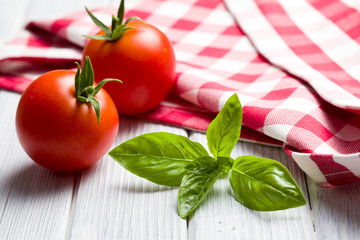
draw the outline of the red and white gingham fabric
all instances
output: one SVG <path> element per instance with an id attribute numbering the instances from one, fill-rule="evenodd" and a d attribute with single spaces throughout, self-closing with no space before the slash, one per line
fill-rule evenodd
<path id="1" fill-rule="evenodd" d="M 138 16 L 161 29 L 173 43 L 177 60 L 177 78 L 173 94 L 155 110 L 140 117 L 189 128 L 205 131 L 214 114 L 220 110 L 229 96 L 236 92 L 243 106 L 244 112 L 242 139 L 276 145 L 283 144 L 286 152 L 314 181 L 324 185 L 339 185 L 360 180 L 360 4 L 350 0 L 291 0 L 224 0 L 170 0 L 164 1 L 146 1 L 127 9 L 126 16 Z M 24 33 L 10 43 L 0 47 L 0 87 L 20 92 L 38 75 L 52 69 L 74 67 L 73 62 L 80 59 L 82 49 L 86 40 L 82 35 L 96 32 L 97 28 L 84 11 L 50 21 L 32 22 Z M 109 24 L 111 14 L 116 14 L 116 7 L 108 9 L 95 9 L 94 14 Z"/>

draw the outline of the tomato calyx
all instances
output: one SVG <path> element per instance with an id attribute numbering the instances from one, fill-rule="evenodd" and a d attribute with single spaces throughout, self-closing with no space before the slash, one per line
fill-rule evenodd
<path id="1" fill-rule="evenodd" d="M 95 96 L 106 83 L 110 81 L 116 81 L 122 83 L 122 81 L 115 79 L 108 78 L 101 81 L 97 86 L 93 87 L 94 81 L 94 74 L 90 59 L 87 55 L 84 62 L 83 68 L 81 70 L 80 64 L 76 62 L 78 68 L 75 77 L 75 92 L 77 100 L 83 103 L 91 103 L 94 108 L 97 118 L 98 123 L 100 123 L 100 105 L 98 101 Z"/>
<path id="2" fill-rule="evenodd" d="M 133 20 L 138 20 L 145 24 L 147 24 L 140 18 L 135 16 L 128 18 L 123 24 L 124 16 L 124 0 L 121 0 L 117 15 L 117 17 L 116 18 L 113 14 L 112 16 L 112 20 L 111 29 L 107 26 L 97 18 L 85 7 L 86 10 L 88 14 L 96 25 L 104 31 L 106 35 L 83 35 L 83 36 L 94 39 L 95 40 L 100 40 L 115 41 L 122 37 L 125 31 L 135 28 L 127 26 L 128 23 Z"/>

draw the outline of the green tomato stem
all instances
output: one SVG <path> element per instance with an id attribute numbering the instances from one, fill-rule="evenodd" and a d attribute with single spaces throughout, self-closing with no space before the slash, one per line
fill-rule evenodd
<path id="1" fill-rule="evenodd" d="M 83 35 L 83 36 L 96 40 L 100 40 L 115 41 L 121 38 L 126 31 L 130 29 L 133 29 L 133 27 L 128 27 L 127 25 L 130 21 L 135 20 L 137 20 L 141 22 L 146 25 L 146 24 L 141 18 L 134 16 L 133 16 L 129 18 L 123 23 L 124 17 L 124 13 L 125 9 L 124 4 L 124 0 L 121 0 L 120 5 L 118 9 L 117 17 L 116 17 L 112 14 L 111 28 L 108 27 L 91 13 L 85 6 L 85 8 L 88 14 L 94 23 L 105 32 L 105 35 Z"/>
<path id="2" fill-rule="evenodd" d="M 86 55 L 82 70 L 79 63 L 76 63 L 78 67 L 75 77 L 75 88 L 76 98 L 79 102 L 84 103 L 91 103 L 95 111 L 97 118 L 98 123 L 100 123 L 100 105 L 98 101 L 95 96 L 100 90 L 104 85 L 106 83 L 110 81 L 116 81 L 122 83 L 120 80 L 114 79 L 105 79 L 102 81 L 94 88 L 93 83 L 94 85 L 94 74 L 90 59 L 87 55 Z"/>
<path id="3" fill-rule="evenodd" d="M 81 91 L 80 95 L 86 98 L 92 95 L 93 95 L 93 94 L 95 91 L 93 86 L 89 86 L 85 88 Z"/>

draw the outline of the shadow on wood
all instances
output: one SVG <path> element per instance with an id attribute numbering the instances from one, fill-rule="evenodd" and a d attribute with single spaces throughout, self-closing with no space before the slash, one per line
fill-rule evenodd
<path id="1" fill-rule="evenodd" d="M 6 183 L 10 189 L 10 194 L 21 195 L 18 197 L 47 197 L 51 195 L 61 194 L 62 192 L 67 191 L 74 186 L 76 175 L 80 174 L 79 172 L 71 173 L 61 173 L 49 170 L 42 167 L 34 163 L 29 163 L 17 169 L 9 176 Z"/>

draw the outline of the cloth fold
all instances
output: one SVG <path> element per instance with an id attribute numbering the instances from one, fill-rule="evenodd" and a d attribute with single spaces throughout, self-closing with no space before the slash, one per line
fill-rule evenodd
<path id="1" fill-rule="evenodd" d="M 173 44 L 177 61 L 177 74 L 176 83 L 172 93 L 157 109 L 137 117 L 201 131 L 205 131 L 209 123 L 220 110 L 229 96 L 237 92 L 244 111 L 242 139 L 271 145 L 284 146 L 285 152 L 317 183 L 325 185 L 340 185 L 359 180 L 360 174 L 360 34 L 360 6 L 349 5 L 347 1 L 333 0 L 290 1 L 280 0 L 248 0 L 244 1 L 230 0 L 173 0 L 169 1 L 145 1 L 126 9 L 126 17 L 137 16 L 162 30 Z M 0 47 L 0 87 L 21 93 L 35 77 L 49 70 L 60 68 L 74 68 L 74 61 L 81 60 L 81 51 L 87 40 L 81 34 L 94 34 L 98 29 L 84 11 L 48 21 L 31 22 L 23 33 L 11 42 Z M 116 8 L 99 8 L 91 11 L 110 26 L 111 15 L 116 13 Z"/>

